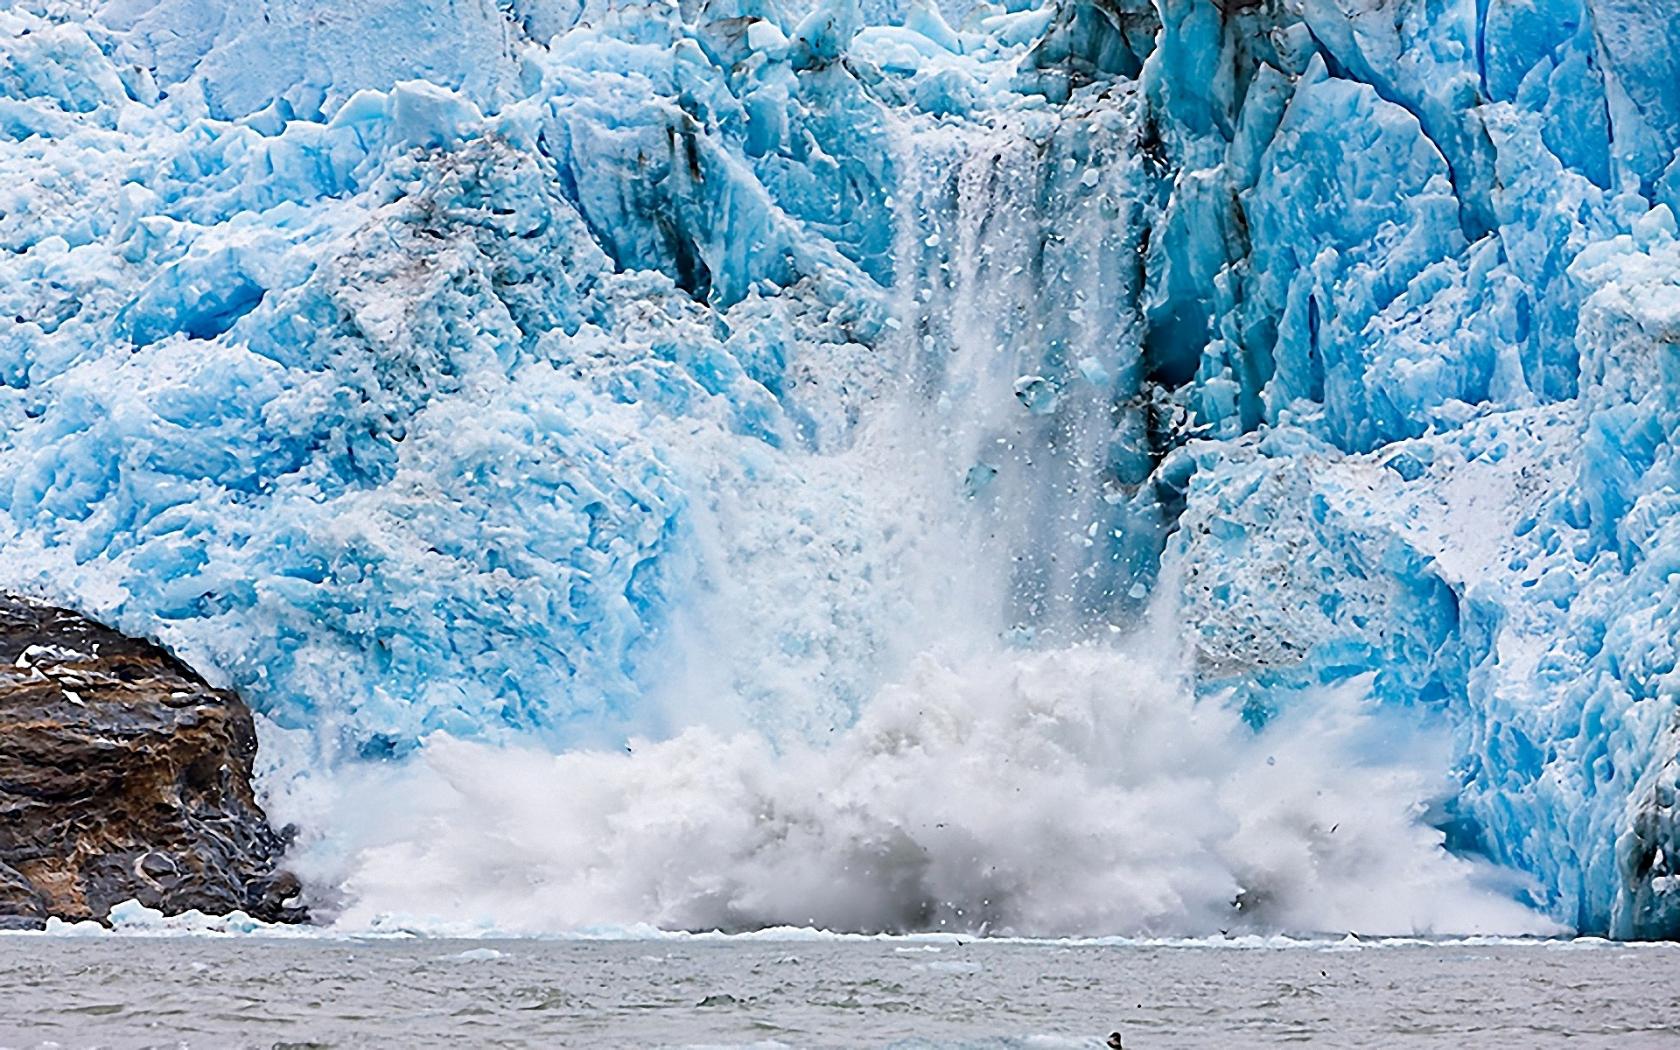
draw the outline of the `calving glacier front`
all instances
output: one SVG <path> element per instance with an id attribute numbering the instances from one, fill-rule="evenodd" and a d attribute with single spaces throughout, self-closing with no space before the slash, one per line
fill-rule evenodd
<path id="1" fill-rule="evenodd" d="M 271 807 L 303 825 L 298 856 L 320 905 L 361 923 L 397 911 L 537 930 L 601 922 L 1100 932 L 1290 929 L 1679 931 L 1675 637 L 1675 340 L 1680 337 L 1680 51 L 1650 43 L 1680 20 L 1658 1 L 1056 0 L 1046 5 L 784 9 L 772 0 L 510 2 L 25 0 L 0 15 L 0 581 L 163 639 L 263 712 Z"/>

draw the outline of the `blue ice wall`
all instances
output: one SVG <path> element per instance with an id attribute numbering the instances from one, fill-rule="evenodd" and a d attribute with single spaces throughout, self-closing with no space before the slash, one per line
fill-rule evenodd
<path id="1" fill-rule="evenodd" d="M 1164 31 L 1146 74 L 1179 165 L 1156 243 L 1208 245 L 1153 267 L 1151 314 L 1160 341 L 1197 355 L 1196 381 L 1176 393 L 1213 441 L 1190 440 L 1175 456 L 1189 492 L 1171 549 L 1183 566 L 1184 607 L 1209 679 L 1237 682 L 1258 722 L 1313 684 L 1374 670 L 1379 694 L 1398 704 L 1427 705 L 1457 727 L 1462 785 L 1454 833 L 1538 878 L 1539 900 L 1570 923 L 1623 936 L 1674 933 L 1675 734 L 1669 550 L 1657 508 L 1671 498 L 1669 394 L 1672 261 L 1676 111 L 1675 12 L 1665 3 L 1259 4 L 1225 17 L 1214 5 L 1163 2 Z"/>
<path id="2" fill-rule="evenodd" d="M 1673 345 L 1680 340 L 1680 14 L 1660 0 L 1261 0 L 1057 0 L 1044 6 L 580 0 L 463 3 L 81 0 L 12 4 L 0 20 L 0 585 L 28 587 L 168 641 L 275 717 L 360 754 L 401 753 L 425 732 L 532 733 L 563 745 L 662 729 L 671 712 L 648 705 L 677 612 L 716 587 L 719 508 L 743 487 L 804 494 L 913 379 L 977 449 L 1000 427 L 1034 451 L 1004 465 L 959 447 L 953 515 L 1042 503 L 1034 529 L 1076 510 L 1082 529 L 1019 558 L 1014 591 L 1096 620 L 1136 608 L 1164 560 L 1206 684 L 1236 687 L 1255 725 L 1324 684 L 1369 674 L 1384 701 L 1428 709 L 1455 732 L 1461 789 L 1450 819 L 1456 841 L 1533 875 L 1537 902 L 1577 927 L 1629 936 L 1680 932 L 1676 787 Z M 827 538 L 861 593 L 876 585 L 848 502 L 788 510 L 807 548 Z M 776 651 L 794 663 L 843 633 L 868 633 L 849 607 L 777 635 Z M 1010 355 L 999 375 L 930 363 L 991 340 Z M 1081 469 L 1023 474 L 1051 448 Z M 963 391 L 999 392 L 1000 404 L 955 404 Z"/>
<path id="3" fill-rule="evenodd" d="M 695 433 L 739 436 L 743 458 L 844 435 L 822 397 L 785 397 L 791 342 L 806 354 L 876 333 L 886 238 L 879 105 L 842 69 L 792 76 L 785 37 L 752 52 L 737 25 L 727 41 L 750 59 L 734 81 L 671 7 L 626 8 L 540 48 L 485 4 L 494 30 L 434 48 L 445 5 L 402 18 L 397 5 L 160 5 L 113 5 L 108 22 L 61 21 L 16 10 L 2 15 L 4 314 L 0 351 L 0 408 L 6 419 L 0 509 L 9 582 L 62 595 L 176 644 L 244 689 L 285 725 L 320 724 L 365 754 L 404 750 L 427 730 L 539 732 L 556 741 L 597 739 L 645 723 L 641 661 L 687 571 L 684 504 L 706 481 L 673 461 Z M 798 284 L 798 302 L 771 313 L 779 287 Z"/>

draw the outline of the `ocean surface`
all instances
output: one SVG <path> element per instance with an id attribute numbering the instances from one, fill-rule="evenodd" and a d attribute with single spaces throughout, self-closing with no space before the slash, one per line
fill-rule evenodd
<path id="1" fill-rule="evenodd" d="M 1101 1047 L 1117 1032 L 1127 1049 L 1263 1046 L 1517 1048 L 1680 1047 L 1680 945 L 1624 945 L 1601 942 L 1313 944 L 1281 948 L 884 940 L 766 940 L 512 941 L 405 939 L 0 936 L 0 1047 L 217 1048 L 563 1046 L 616 1047 Z"/>

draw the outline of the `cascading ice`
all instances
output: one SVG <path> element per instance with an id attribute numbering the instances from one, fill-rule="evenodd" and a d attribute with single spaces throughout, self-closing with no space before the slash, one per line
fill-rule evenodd
<path id="1" fill-rule="evenodd" d="M 1205 705 L 1242 712 L 1253 742 L 1334 713 L 1330 697 L 1356 682 L 1382 712 L 1446 734 L 1452 785 L 1421 837 L 1384 836 L 1395 858 L 1444 858 L 1437 840 L 1526 874 L 1531 902 L 1573 928 L 1640 937 L 1679 930 L 1671 562 L 1675 220 L 1680 201 L 1680 59 L 1649 41 L 1675 17 L 1659 0 L 1468 4 L 1065 0 L 1039 7 L 517 0 L 504 4 L 25 0 L 0 15 L 0 581 L 162 639 L 245 694 L 305 764 L 349 777 L 359 758 L 474 754 L 481 747 L 620 748 L 628 737 L 753 751 L 730 768 L 775 779 L 777 758 L 843 736 L 829 783 L 868 794 L 845 768 L 920 652 L 955 649 L 985 668 L 1112 643 L 1154 602 L 1177 610 Z M 1038 911 L 1043 892 L 1016 886 L 1016 928 L 1208 923 L 1248 860 L 1214 820 L 1197 838 L 1221 856 L 1195 906 L 1151 912 L 1120 882 L 1081 884 L 1106 902 L 1074 917 Z M 884 899 L 963 900 L 971 888 L 920 877 L 856 884 L 855 908 L 823 921 L 880 927 L 923 921 Z M 711 905 L 646 917 L 675 923 L 801 921 L 789 908 Z M 714 866 L 724 897 L 763 893 L 750 849 Z M 331 786 L 292 769 L 270 779 L 303 815 Z M 773 785 L 755 794 L 828 822 L 835 813 Z M 1355 922 L 1340 912 L 1273 911 L 1291 927 Z M 860 810 L 882 827 L 919 815 L 863 796 Z M 394 908 L 373 853 L 359 885 Z M 831 860 L 861 839 L 816 837 Z M 1469 928 L 1463 909 L 1421 924 Z"/>

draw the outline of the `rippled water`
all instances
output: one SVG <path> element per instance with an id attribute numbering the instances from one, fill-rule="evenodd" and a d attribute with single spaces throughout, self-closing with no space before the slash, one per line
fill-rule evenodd
<path id="1" fill-rule="evenodd" d="M 871 941 L 617 941 L 605 942 L 93 937 L 87 938 L 0 937 L 0 1047 L 443 1047 L 480 1046 L 1099 1047 L 1117 1030 L 1128 1049 L 1273 1045 L 1484 1048 L 1680 1046 L 1680 946 L 1624 946 L 1589 942 L 1524 945 L 1432 944 L 1258 948 Z"/>

